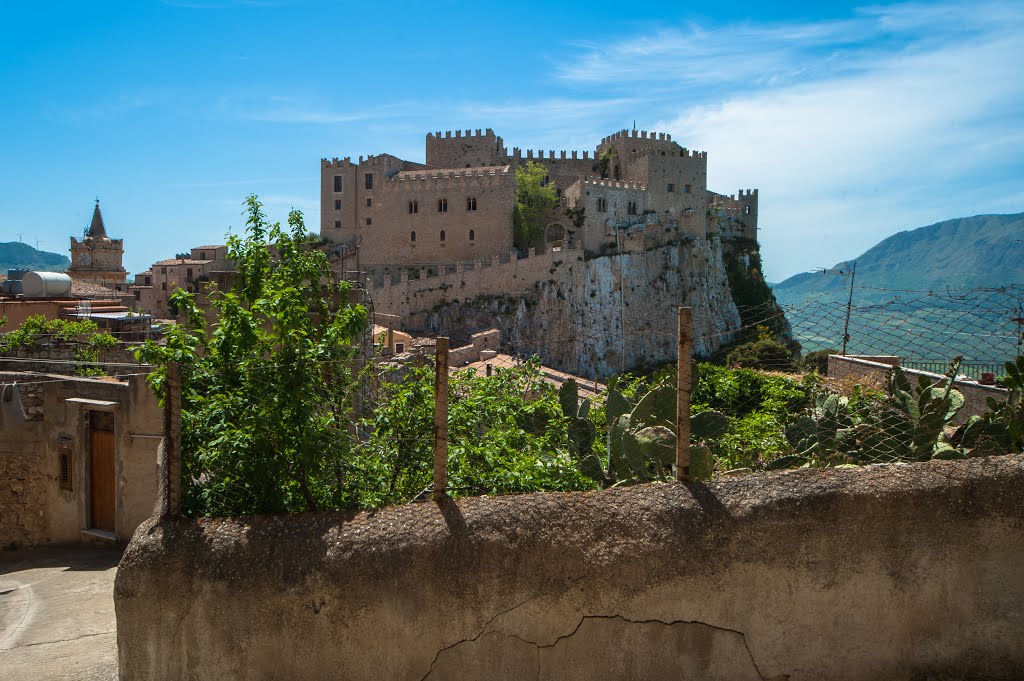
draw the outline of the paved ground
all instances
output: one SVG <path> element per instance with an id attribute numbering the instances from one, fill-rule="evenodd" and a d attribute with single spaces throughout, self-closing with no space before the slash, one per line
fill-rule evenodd
<path id="1" fill-rule="evenodd" d="M 112 594 L 114 578 L 121 551 L 107 548 L 74 548 L 0 552 L 0 678 L 4 681 L 98 680 L 111 681 L 117 678 L 116 628 Z"/>

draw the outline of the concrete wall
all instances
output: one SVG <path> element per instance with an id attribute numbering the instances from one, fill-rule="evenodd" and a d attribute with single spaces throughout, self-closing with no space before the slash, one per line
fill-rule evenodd
<path id="1" fill-rule="evenodd" d="M 213 520 L 149 521 L 139 529 L 120 563 L 115 588 L 121 679 L 552 679 L 817 679 L 1020 678 L 1024 669 L 1024 578 L 1024 455 L 961 461 L 756 474 L 706 484 L 657 484 L 599 492 L 468 499 L 388 508 L 372 512 Z"/>
<path id="2" fill-rule="evenodd" d="M 827 376 L 833 380 L 855 383 L 877 390 L 886 390 L 893 363 L 898 364 L 898 358 L 887 357 L 875 358 L 865 358 L 853 356 L 830 355 L 828 361 Z M 998 401 L 1006 401 L 1007 391 L 999 387 L 982 385 L 972 380 L 956 380 L 953 385 L 964 397 L 965 401 L 964 405 L 952 420 L 951 424 L 958 425 L 965 423 L 970 416 L 983 414 L 987 409 L 987 398 L 991 397 Z M 919 376 L 924 376 L 934 383 L 944 382 L 946 376 L 930 372 L 904 368 L 903 371 L 915 387 Z"/>
<path id="3" fill-rule="evenodd" d="M 115 440 L 115 536 L 125 543 L 142 522 L 152 514 L 156 497 L 156 452 L 162 430 L 162 411 L 142 376 L 133 376 L 122 382 L 43 374 L 0 372 L 0 383 L 18 382 L 28 419 L 19 426 L 0 425 L 0 547 L 76 543 L 84 541 L 82 531 L 90 527 L 88 419 L 90 408 L 113 412 Z M 71 465 L 71 490 L 62 489 L 59 480 L 60 449 L 68 447 Z M 70 398 L 93 400 L 106 405 L 69 402 Z"/>

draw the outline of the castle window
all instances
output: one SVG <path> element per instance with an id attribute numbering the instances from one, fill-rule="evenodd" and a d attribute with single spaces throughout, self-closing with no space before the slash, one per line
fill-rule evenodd
<path id="1" fill-rule="evenodd" d="M 368 172 L 365 176 L 365 188 L 369 190 L 373 188 L 373 174 Z"/>
<path id="2" fill-rule="evenodd" d="M 366 217 L 365 220 L 366 226 L 371 226 L 372 224 L 372 218 L 370 217 Z"/>
<path id="3" fill-rule="evenodd" d="M 372 198 L 367 198 L 366 201 L 366 207 L 372 207 Z"/>
<path id="4" fill-rule="evenodd" d="M 440 240 L 442 243 L 445 242 L 446 234 L 445 235 L 445 230 L 441 230 L 440 233 Z"/>
<path id="5" fill-rule="evenodd" d="M 751 214 L 750 213 L 750 207 L 746 205 L 744 213 L 747 215 Z"/>
<path id="6" fill-rule="evenodd" d="M 674 191 L 674 184 L 670 183 L 667 186 L 667 192 L 669 193 L 673 193 Z"/>
<path id="7" fill-rule="evenodd" d="M 691 185 L 689 184 L 685 184 L 684 187 L 684 193 L 691 193 Z"/>
<path id="8" fill-rule="evenodd" d="M 597 197 L 597 211 L 602 213 L 607 212 L 608 208 L 607 201 L 604 197 Z"/>
<path id="9" fill-rule="evenodd" d="M 341 208 L 341 201 L 340 199 L 336 199 L 334 204 L 335 210 L 340 210 Z"/>
<path id="10" fill-rule="evenodd" d="M 470 228 L 469 233 L 469 241 L 471 242 L 475 241 L 475 230 Z"/>
<path id="11" fill-rule="evenodd" d="M 162 282 L 162 290 L 165 291 L 167 290 L 167 282 Z"/>
<path id="12" fill-rule="evenodd" d="M 396 342 L 394 345 L 394 350 L 395 354 L 401 354 L 404 352 L 404 348 L 405 344 L 401 342 Z"/>
<path id="13" fill-rule="evenodd" d="M 203 252 L 200 253 L 200 259 L 205 260 L 207 259 L 207 253 L 203 251 Z"/>
<path id="14" fill-rule="evenodd" d="M 621 176 L 620 173 L 620 166 L 615 164 L 614 169 L 614 179 L 619 180 Z"/>
<path id="15" fill-rule="evenodd" d="M 411 242 L 415 242 L 416 240 L 416 233 L 415 231 L 411 231 L 410 236 L 410 240 Z"/>
<path id="16" fill-rule="evenodd" d="M 141 299 L 140 292 L 139 290 L 135 290 L 134 293 L 135 298 L 137 301 Z"/>
<path id="17" fill-rule="evenodd" d="M 161 274 L 167 274 L 167 267 L 165 266 L 161 266 Z"/>
<path id="18" fill-rule="evenodd" d="M 447 199 L 438 199 L 438 212 L 447 212 L 448 208 L 448 204 Z"/>
<path id="19" fill-rule="evenodd" d="M 190 284 L 193 280 L 193 269 L 191 268 L 187 268 L 186 273 L 186 282 Z"/>
<path id="20" fill-rule="evenodd" d="M 341 229 L 341 222 L 339 221 L 335 221 L 335 229 Z"/>
<path id="21" fill-rule="evenodd" d="M 414 200 L 409 202 L 409 213 L 412 214 L 418 213 L 418 201 Z"/>
<path id="22" fill-rule="evenodd" d="M 467 211 L 477 211 L 477 201 L 475 197 L 468 197 L 467 200 Z"/>
<path id="23" fill-rule="evenodd" d="M 637 215 L 637 203 L 632 201 L 627 203 L 627 213 L 630 215 Z"/>
<path id="24" fill-rule="evenodd" d="M 335 175 L 333 178 L 333 191 L 336 193 L 341 193 L 343 190 L 343 175 Z"/>
<path id="25" fill-rule="evenodd" d="M 152 284 L 152 277 L 150 276 L 146 276 L 145 279 L 145 285 L 147 285 L 151 286 Z"/>

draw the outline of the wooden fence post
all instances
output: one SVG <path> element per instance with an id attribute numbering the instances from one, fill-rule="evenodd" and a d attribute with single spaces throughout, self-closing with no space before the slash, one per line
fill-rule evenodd
<path id="1" fill-rule="evenodd" d="M 679 306 L 678 313 L 677 399 L 676 422 L 676 480 L 687 482 L 690 478 L 690 415 L 691 383 L 691 364 L 693 348 L 693 335 L 692 308 Z"/>
<path id="2" fill-rule="evenodd" d="M 165 518 L 178 516 L 181 512 L 181 494 L 182 478 L 181 455 L 181 396 L 182 386 L 180 364 L 173 362 L 168 364 L 165 384 L 164 417 L 164 434 L 163 445 L 164 459 L 162 463 L 166 475 L 162 483 L 161 515 Z"/>
<path id="3" fill-rule="evenodd" d="M 436 341 L 435 368 L 434 415 L 434 453 L 433 476 L 433 497 L 435 501 L 443 499 L 447 496 L 447 463 L 448 441 L 447 425 L 448 409 L 448 356 L 449 338 L 440 336 Z"/>

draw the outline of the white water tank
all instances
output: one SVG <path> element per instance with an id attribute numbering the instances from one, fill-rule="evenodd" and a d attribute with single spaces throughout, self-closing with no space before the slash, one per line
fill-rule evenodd
<path id="1" fill-rule="evenodd" d="M 71 290 L 71 279 L 69 275 L 63 273 L 30 271 L 24 275 L 22 281 L 22 291 L 24 296 L 28 298 L 49 298 L 65 296 L 69 295 Z"/>

